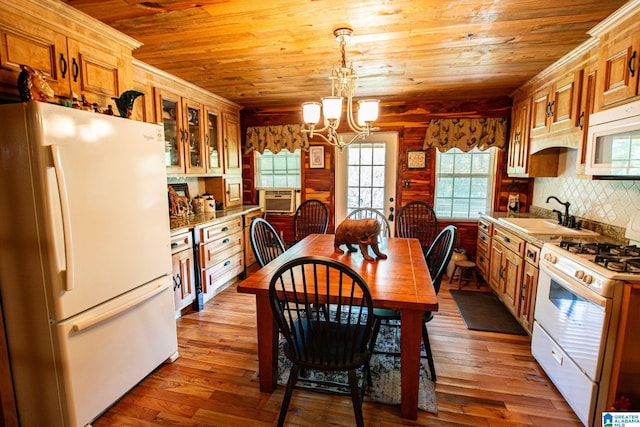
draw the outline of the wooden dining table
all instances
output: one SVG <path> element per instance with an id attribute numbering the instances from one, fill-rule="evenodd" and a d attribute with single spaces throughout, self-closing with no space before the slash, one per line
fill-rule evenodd
<path id="1" fill-rule="evenodd" d="M 388 258 L 370 261 L 365 260 L 360 252 L 338 254 L 334 249 L 334 235 L 326 234 L 312 234 L 296 244 L 271 262 L 239 283 L 237 289 L 241 293 L 255 294 L 256 301 L 260 391 L 270 393 L 275 389 L 277 377 L 278 351 L 278 330 L 269 304 L 268 292 L 270 281 L 275 271 L 286 262 L 305 256 L 323 256 L 337 260 L 349 266 L 361 275 L 369 287 L 372 296 L 374 307 L 397 310 L 401 313 L 400 351 L 401 363 L 401 417 L 409 419 L 417 419 L 421 339 L 421 331 L 424 311 L 437 311 L 438 305 L 437 297 L 418 239 L 398 238 L 380 238 L 380 249 Z M 375 256 L 369 247 L 369 255 Z"/>

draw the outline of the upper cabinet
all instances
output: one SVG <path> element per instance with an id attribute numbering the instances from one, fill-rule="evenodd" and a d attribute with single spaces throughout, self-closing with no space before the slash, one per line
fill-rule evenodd
<path id="1" fill-rule="evenodd" d="M 241 174 L 242 170 L 242 158 L 240 142 L 240 125 L 239 116 L 228 112 L 223 112 L 223 119 L 224 132 L 223 136 L 224 140 L 225 166 L 225 173 L 232 174 Z"/>
<path id="2" fill-rule="evenodd" d="M 575 127 L 577 123 L 578 109 L 578 104 L 582 79 L 582 70 L 572 71 L 563 76 L 550 85 L 542 88 L 533 95 L 533 101 L 530 137 L 533 138 L 551 133 L 557 132 Z"/>
<path id="3" fill-rule="evenodd" d="M 594 110 L 599 111 L 637 99 L 639 93 L 640 65 L 640 20 L 638 20 L 640 10 L 638 2 L 628 2 L 614 13 L 591 30 L 590 35 L 599 38 L 596 97 Z"/>
<path id="4" fill-rule="evenodd" d="M 132 81 L 132 50 L 138 47 L 139 43 L 105 25 L 91 19 L 74 9 L 65 7 L 57 2 L 42 1 L 36 2 L 26 1 L 24 7 L 1 10 L 4 6 L 0 6 L 0 35 L 2 42 L 0 46 L 0 83 L 14 89 L 21 64 L 28 65 L 44 74 L 47 82 L 58 97 L 68 98 L 85 96 L 90 103 L 96 103 L 103 107 L 114 104 L 112 97 L 117 97 L 126 90 L 131 89 Z M 46 20 L 32 21 L 34 16 L 47 16 Z M 66 29 L 78 30 L 77 34 Z"/>
<path id="5" fill-rule="evenodd" d="M 626 101 L 638 95 L 639 61 L 638 55 L 640 50 L 640 33 L 635 31 L 630 33 L 628 32 L 618 35 L 611 34 L 604 38 L 599 54 L 599 81 L 597 95 L 597 101 L 598 111 Z"/>
<path id="6" fill-rule="evenodd" d="M 165 156 L 168 175 L 173 176 L 216 177 L 231 174 L 241 174 L 240 123 L 240 107 L 233 103 L 139 61 L 133 60 L 134 76 L 139 88 L 146 93 L 153 93 L 155 121 L 164 125 L 165 133 Z M 142 84 L 143 79 L 147 85 Z"/>
<path id="7" fill-rule="evenodd" d="M 531 98 L 528 97 L 523 100 L 514 102 L 514 106 L 512 111 L 511 132 L 509 143 L 507 166 L 507 171 L 510 176 L 525 176 L 528 172 L 529 140 L 529 126 L 530 120 Z"/>

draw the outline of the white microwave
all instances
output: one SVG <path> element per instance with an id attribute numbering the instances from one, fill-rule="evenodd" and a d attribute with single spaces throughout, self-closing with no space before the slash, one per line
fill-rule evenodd
<path id="1" fill-rule="evenodd" d="M 593 114 L 589 119 L 589 127 L 587 143 L 585 172 L 589 175 L 623 179 L 631 177 L 636 178 L 640 177 L 640 101 L 634 102 Z"/>

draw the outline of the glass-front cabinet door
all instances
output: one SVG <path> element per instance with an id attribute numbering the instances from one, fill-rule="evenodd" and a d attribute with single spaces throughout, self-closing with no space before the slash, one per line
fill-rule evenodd
<path id="1" fill-rule="evenodd" d="M 222 141 L 220 121 L 220 113 L 214 108 L 205 106 L 205 144 L 207 163 L 207 174 L 223 174 L 222 151 Z"/>
<path id="2" fill-rule="evenodd" d="M 165 158 L 168 174 L 177 174 L 184 173 L 185 169 L 184 153 L 182 141 L 184 134 L 181 129 L 181 122 L 182 112 L 181 108 L 180 97 L 169 92 L 156 89 L 157 108 L 156 112 L 157 120 L 164 124 L 165 154 Z"/>
<path id="3" fill-rule="evenodd" d="M 186 100 L 183 100 L 183 112 L 185 139 L 185 151 L 187 154 L 187 163 L 186 174 L 201 174 L 205 173 L 205 160 L 204 153 L 205 153 L 203 132 L 204 134 L 203 123 L 203 107 L 199 104 L 193 104 Z"/>

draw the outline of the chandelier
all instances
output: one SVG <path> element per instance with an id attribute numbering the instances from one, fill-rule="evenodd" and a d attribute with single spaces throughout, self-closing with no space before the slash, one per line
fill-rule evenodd
<path id="1" fill-rule="evenodd" d="M 360 138 L 364 138 L 379 129 L 372 127 L 378 116 L 379 100 L 363 100 L 358 102 L 357 121 L 353 116 L 353 97 L 357 84 L 358 77 L 351 63 L 347 66 L 346 55 L 346 45 L 353 33 L 353 29 L 346 27 L 334 29 L 334 35 L 340 46 L 341 56 L 341 62 L 334 65 L 330 77 L 332 84 L 331 96 L 322 98 L 322 104 L 315 102 L 302 103 L 304 125 L 302 131 L 309 134 L 309 139 L 317 135 L 330 144 L 336 146 L 341 150 Z M 344 96 L 347 98 L 347 121 L 349 128 L 357 134 L 345 142 L 343 136 L 338 134 L 337 130 L 339 126 L 342 113 Z M 324 127 L 316 129 L 322 111 L 324 118 Z"/>

